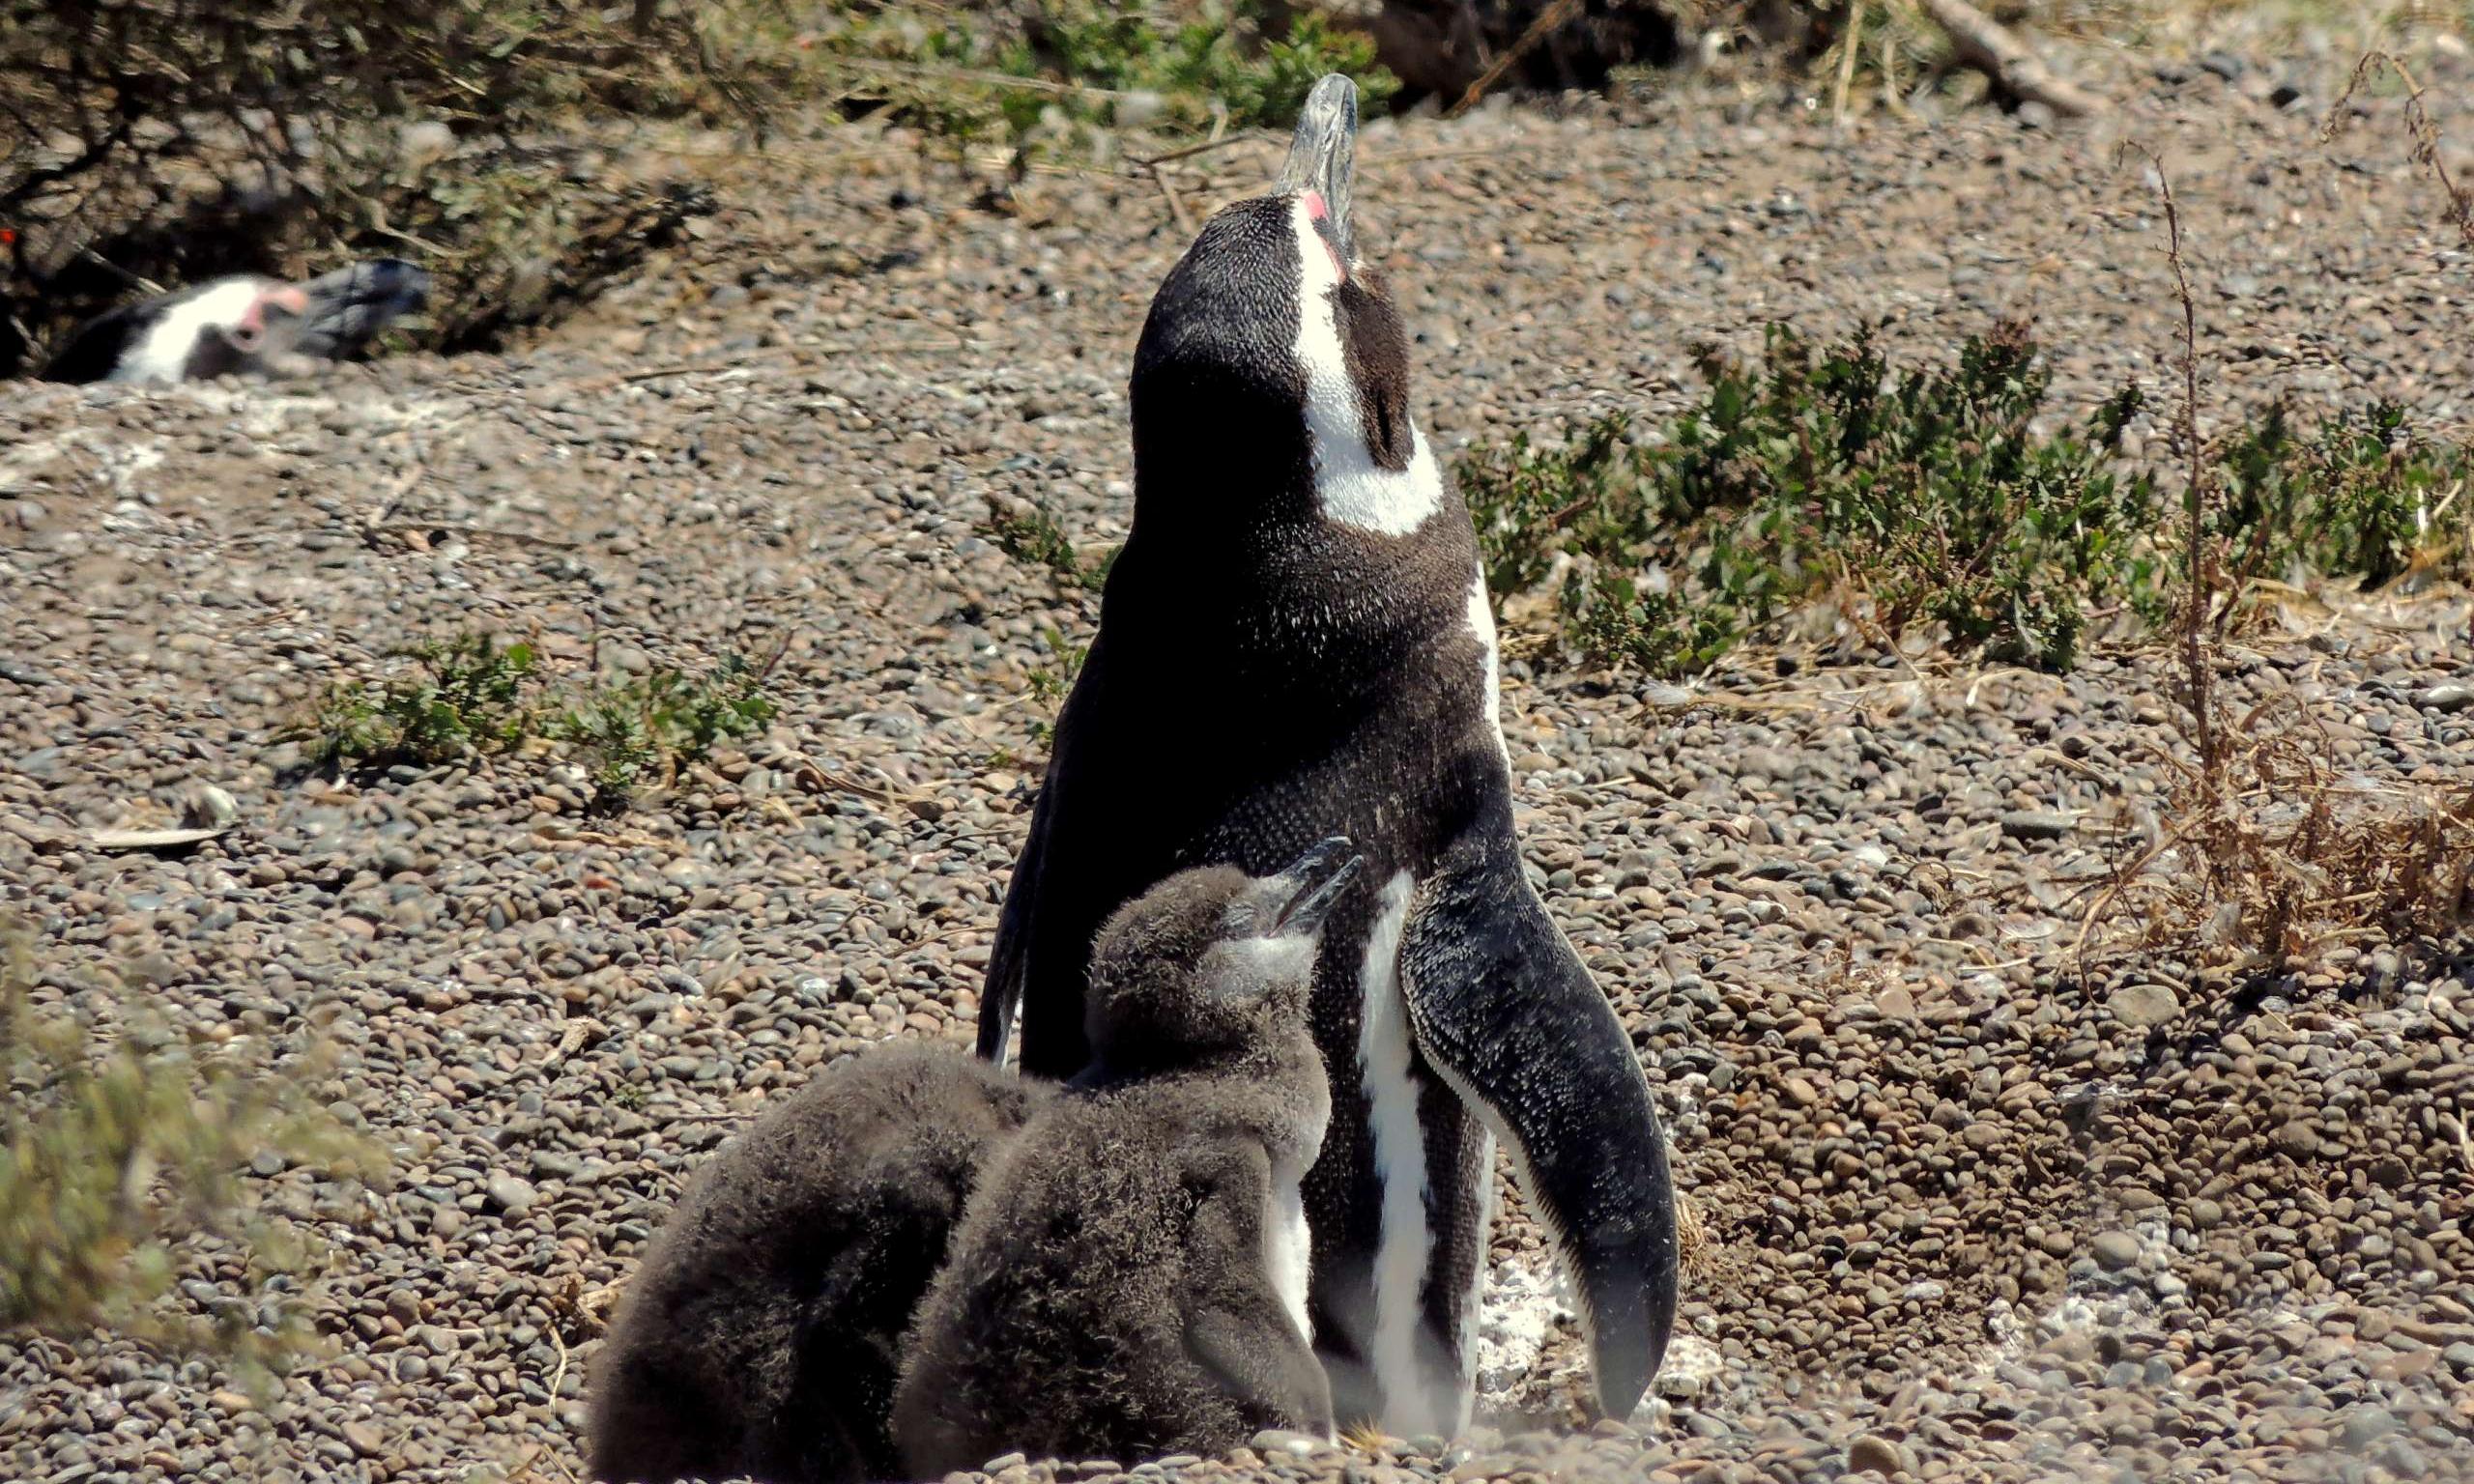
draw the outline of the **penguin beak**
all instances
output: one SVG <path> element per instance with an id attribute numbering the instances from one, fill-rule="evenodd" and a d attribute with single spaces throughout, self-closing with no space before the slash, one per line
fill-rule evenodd
<path id="1" fill-rule="evenodd" d="M 1345 837 L 1331 837 L 1317 843 L 1265 882 L 1268 898 L 1274 904 L 1274 921 L 1264 936 L 1309 936 L 1318 933 L 1326 918 L 1362 869 L 1363 861 Z"/>
<path id="2" fill-rule="evenodd" d="M 431 286 L 430 274 L 413 264 L 398 259 L 377 259 L 348 265 L 300 285 L 308 303 L 298 350 L 310 355 L 338 358 L 354 352 L 393 320 L 425 304 Z"/>
<path id="3" fill-rule="evenodd" d="M 1337 255 L 1343 268 L 1355 261 L 1350 214 L 1355 137 L 1358 125 L 1357 89 L 1347 76 L 1334 72 L 1319 79 L 1309 94 L 1299 116 L 1288 156 L 1275 186 L 1279 193 L 1292 196 L 1312 192 L 1320 197 Z"/>

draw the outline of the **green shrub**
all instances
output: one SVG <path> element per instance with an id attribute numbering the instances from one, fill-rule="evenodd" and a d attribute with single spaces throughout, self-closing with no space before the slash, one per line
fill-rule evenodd
<path id="1" fill-rule="evenodd" d="M 1060 523 L 1044 508 L 1018 502 L 1014 506 L 992 506 L 991 515 L 979 528 L 979 531 L 1016 560 L 1047 569 L 1062 589 L 1100 592 L 1122 546 L 1112 546 L 1090 561 L 1081 557 Z"/>
<path id="2" fill-rule="evenodd" d="M 1556 600 L 1563 640 L 1585 657 L 1671 676 L 1701 671 L 1763 625 L 1832 589 L 1861 596 L 1871 623 L 1892 640 L 1922 622 L 1938 625 L 1957 646 L 2054 670 L 2074 664 L 2091 614 L 2123 608 L 2161 629 L 2182 576 L 2156 474 L 2122 456 L 2123 436 L 2144 404 L 2133 387 L 2107 400 L 2077 432 L 2035 433 L 2051 380 L 2025 327 L 2005 324 L 1965 344 L 1953 368 L 1893 369 L 1866 332 L 1820 350 L 1786 327 L 1771 327 L 1757 365 L 1742 366 L 1706 348 L 1696 357 L 1709 387 L 1700 404 L 1643 441 L 1621 413 L 1595 419 L 1557 446 L 1535 446 L 1525 435 L 1465 451 L 1455 471 L 1475 522 L 1489 589 L 1500 597 L 1535 587 L 1568 558 Z M 2307 437 L 2286 407 L 2273 408 L 2212 451 L 2212 478 L 2224 488 L 2207 528 L 2239 592 L 2256 578 L 2337 578 L 2376 585 L 2411 573 L 2474 578 L 2474 445 L 2437 443 L 2411 431 L 2399 405 L 2327 417 Z"/>
<path id="3" fill-rule="evenodd" d="M 1280 39 L 1264 40 L 1261 6 L 1251 1 L 1186 7 L 1181 17 L 1163 17 L 1151 8 L 1109 5 L 1090 0 L 1050 0 L 1039 8 L 1034 30 L 1038 42 L 1008 54 L 1009 70 L 1122 93 L 1152 92 L 1194 116 L 1222 109 L 1232 127 L 1291 127 L 1315 80 L 1332 71 L 1345 72 L 1358 82 L 1364 105 L 1376 105 L 1397 90 L 1398 82 L 1375 63 L 1373 42 L 1362 34 L 1336 30 L 1318 15 L 1298 14 Z"/>
<path id="4" fill-rule="evenodd" d="M 307 1291 L 324 1254 L 313 1238 L 261 1206 L 245 1167 L 269 1156 L 339 1181 L 377 1180 L 386 1172 L 382 1154 L 309 1098 L 319 1058 L 276 1068 L 243 1039 L 221 1051 L 194 1049 L 144 1009 L 142 988 L 127 996 L 133 1010 L 115 1035 L 104 1036 L 64 1009 L 38 1004 L 31 942 L 19 924 L 0 920 L 0 1068 L 8 1079 L 0 1122 L 0 1330 L 77 1335 L 100 1327 L 226 1360 L 245 1383 L 260 1384 L 314 1340 Z M 200 1238 L 218 1239 L 247 1255 L 243 1291 L 191 1300 L 172 1287 L 175 1276 L 193 1268 Z"/>
<path id="5" fill-rule="evenodd" d="M 503 752 L 532 733 L 536 722 L 529 697 L 534 686 L 538 656 L 529 643 L 501 642 L 487 633 L 467 632 L 396 652 L 413 663 L 413 671 L 378 681 L 352 681 L 329 688 L 306 720 L 278 733 L 282 739 L 312 742 L 321 764 L 436 766 L 467 757 Z"/>
<path id="6" fill-rule="evenodd" d="M 631 800 L 647 774 L 705 759 L 719 744 L 759 734 L 778 711 L 765 688 L 768 667 L 753 667 L 734 654 L 700 674 L 663 668 L 635 677 L 566 680 L 545 674 L 534 647 L 479 631 L 470 631 L 397 652 L 414 667 L 407 673 L 331 686 L 301 720 L 276 732 L 278 739 L 309 743 L 320 766 L 382 767 L 401 763 L 426 767 L 521 750 L 569 753 L 590 769 L 598 805 L 616 808 Z"/>
<path id="7" fill-rule="evenodd" d="M 1893 638 L 1922 621 L 1942 624 L 1957 643 L 2052 669 L 2072 663 L 2089 604 L 2149 601 L 2159 578 L 2144 537 L 2157 505 L 2152 481 L 2109 468 L 2136 395 L 2110 402 L 2083 434 L 2043 437 L 2029 431 L 2050 383 L 2026 328 L 2007 324 L 1966 344 L 1954 368 L 1892 371 L 1867 332 L 1820 351 L 1785 326 L 1770 328 L 1758 363 L 1745 367 L 1706 347 L 1695 357 L 1710 386 L 1701 404 L 1646 442 L 1632 440 L 1625 417 L 1599 418 L 1557 450 L 1535 451 L 1524 439 L 1464 454 L 1456 471 L 1477 524 L 1491 588 L 1501 594 L 1536 585 L 1562 552 L 1582 559 L 1561 588 L 1566 639 L 1589 657 L 1672 675 L 1704 668 L 1746 634 L 1834 585 L 1866 596 L 1876 624 Z"/>
<path id="8" fill-rule="evenodd" d="M 1316 78 L 1336 71 L 1352 76 L 1368 107 L 1396 93 L 1398 81 L 1376 64 L 1372 40 L 1310 14 L 1295 15 L 1280 36 L 1271 36 L 1262 0 L 1209 0 L 1128 7 L 1088 0 L 1042 0 L 1021 11 L 1018 28 L 986 17 L 966 25 L 948 13 L 896 6 L 838 3 L 825 46 L 826 66 L 879 67 L 874 88 L 887 106 L 931 132 L 967 137 L 997 133 L 1016 144 L 1073 137 L 1078 128 L 1143 124 L 1156 128 L 1198 128 L 1222 119 L 1226 127 L 1289 127 Z M 1139 117 L 1127 106 L 1137 97 L 1145 100 Z"/>
<path id="9" fill-rule="evenodd" d="M 2281 403 L 2230 441 L 2223 455 L 2224 477 L 2213 528 L 2226 546 L 2236 585 L 2258 577 L 2289 579 L 2317 574 L 2350 577 L 2375 587 L 2412 571 L 2434 570 L 2456 578 L 2474 574 L 2474 445 L 2434 443 L 2408 429 L 2403 407 L 2385 400 L 2368 410 L 2324 419 L 2310 438 L 2297 433 L 2290 409 Z"/>
<path id="10" fill-rule="evenodd" d="M 705 759 L 721 741 L 741 739 L 761 732 L 778 711 L 763 688 L 764 675 L 733 655 L 709 673 L 696 676 L 662 669 L 643 677 L 592 687 L 551 718 L 544 733 L 554 740 L 572 744 L 591 769 L 599 803 L 614 808 L 632 798 L 647 771 L 675 772 L 679 763 Z"/>

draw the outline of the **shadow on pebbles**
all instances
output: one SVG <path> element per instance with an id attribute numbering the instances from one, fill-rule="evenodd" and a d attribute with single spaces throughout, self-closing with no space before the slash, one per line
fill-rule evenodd
<path id="1" fill-rule="evenodd" d="M 361 1192 L 271 1159 L 251 1182 L 333 1244 L 319 1320 L 334 1340 L 260 1411 L 212 1368 L 101 1337 L 0 1343 L 0 1473 L 28 1480 L 567 1478 L 601 1314 L 689 1171 L 757 1107 L 831 1059 L 893 1036 L 963 1040 L 1041 756 L 1029 679 L 1095 613 L 976 532 L 991 495 L 1037 499 L 1093 546 L 1121 537 L 1130 500 L 1122 380 L 1145 297 L 1182 243 L 1152 184 L 1035 175 L 999 215 L 969 182 L 891 144 L 746 181 L 702 251 L 518 357 L 395 360 L 270 388 L 13 388 L 0 413 L 0 878 L 41 933 L 45 995 L 100 1014 L 120 965 L 181 1029 L 337 1050 L 317 1097 L 394 1150 L 392 1188 Z M 2464 956 L 2364 942 L 2296 979 L 2239 995 L 2170 956 L 2109 947 L 2074 956 L 2087 878 L 2119 849 L 2098 819 L 2162 798 L 2174 737 L 2162 658 L 2130 651 L 2060 677 L 1864 662 L 1717 683 L 1698 705 L 1510 662 L 1504 713 L 1537 881 L 1635 1033 L 1698 1224 L 1676 1351 L 1641 1416 L 1575 1430 L 1575 1327 L 1516 1200 L 1501 1222 L 1480 1351 L 1484 1416 L 1468 1437 L 1165 1461 L 1143 1476 L 1627 1479 L 2434 1479 L 2472 1468 L 2474 1003 Z M 1420 404 L 1445 445 L 1620 405 L 1670 410 L 1690 394 L 1689 341 L 1886 317 L 1893 350 L 1935 352 L 2008 310 L 2036 314 L 2072 416 L 2128 377 L 2161 393 L 2173 318 L 2151 202 L 2101 134 L 2038 133 L 1993 115 L 1855 130 L 1680 106 L 1642 122 L 1505 114 L 1369 128 L 1361 200 L 1419 339 Z M 2384 126 L 2323 150 L 2303 119 L 2190 89 L 2143 95 L 2108 125 L 2179 160 L 2220 396 L 2349 402 L 2399 393 L 2444 425 L 2469 417 L 2464 256 L 2413 208 L 2426 188 Z M 302 782 L 272 734 L 306 697 L 408 638 L 463 623 L 535 638 L 555 666 L 627 671 L 781 648 L 773 731 L 615 818 L 590 813 L 579 775 L 537 759 Z M 2474 764 L 2465 612 L 2434 600 L 2364 622 L 2352 610 L 2237 650 L 2229 686 L 2304 694 L 2348 769 L 2425 780 Z M 183 853 L 102 852 L 91 831 L 158 822 L 200 785 L 229 792 L 238 826 Z M 1189 179 L 1197 208 L 1260 179 L 1241 148 Z M 238 1265 L 201 1245 L 184 1274 L 195 1301 L 238 1295 Z M 1116 1470 L 1003 1461 L 1006 1484 Z"/>

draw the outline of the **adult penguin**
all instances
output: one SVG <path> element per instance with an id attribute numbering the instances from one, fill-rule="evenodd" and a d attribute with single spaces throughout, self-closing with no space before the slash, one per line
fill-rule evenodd
<path id="1" fill-rule="evenodd" d="M 69 383 L 113 382 L 165 384 L 227 374 L 268 376 L 300 372 L 358 355 L 390 321 L 426 303 L 430 274 L 403 260 L 380 259 L 354 263 L 295 285 L 255 274 L 228 275 L 115 308 L 79 326 L 41 373 L 44 380 Z"/>
<path id="2" fill-rule="evenodd" d="M 1216 214 L 1159 289 L 1138 342 L 1131 386 L 1136 490 L 1134 528 L 1105 585 L 1101 627 L 1060 718 L 1050 765 L 1003 907 L 980 1017 L 981 1054 L 1003 1061 L 1019 1005 L 1025 1072 L 1072 1077 L 1089 1061 L 1082 1000 L 1094 935 L 1116 908 L 1175 870 L 1217 863 L 1266 875 L 1325 836 L 1355 840 L 1367 868 L 1328 919 L 1311 995 L 1311 1024 L 1333 1085 L 1332 1125 L 1303 1190 L 1312 1241 L 1311 1326 L 1341 1422 L 1371 1421 L 1395 1434 L 1454 1433 L 1469 1419 L 1473 1328 L 1492 1205 L 1490 1135 L 1503 1141 L 1578 1294 L 1600 1409 L 1627 1416 L 1656 1370 L 1673 1322 L 1676 1246 L 1665 1142 L 1628 1036 L 1523 874 L 1498 708 L 1496 640 L 1470 518 L 1409 414 L 1407 340 L 1382 283 L 1357 252 L 1350 216 L 1356 90 L 1336 74 L 1313 89 L 1275 190 Z"/>

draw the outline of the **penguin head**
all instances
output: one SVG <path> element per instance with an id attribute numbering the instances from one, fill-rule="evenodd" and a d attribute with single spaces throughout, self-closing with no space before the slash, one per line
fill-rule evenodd
<path id="1" fill-rule="evenodd" d="M 1137 483 L 1136 529 L 1208 538 L 1320 519 L 1403 535 L 1441 503 L 1441 478 L 1409 414 L 1407 340 L 1381 276 L 1361 258 L 1351 212 L 1357 94 L 1348 79 L 1334 73 L 1317 84 L 1301 116 L 1286 163 L 1270 193 L 1229 206 L 1211 217 L 1155 295 L 1136 354 L 1131 394 Z"/>
<path id="2" fill-rule="evenodd" d="M 118 381 L 171 382 L 259 369 L 267 357 L 289 347 L 311 304 L 302 288 L 255 275 L 237 275 L 218 279 L 163 301 L 150 323 L 124 353 L 111 378 Z"/>
<path id="3" fill-rule="evenodd" d="M 170 383 L 231 374 L 270 375 L 304 369 L 321 359 L 340 359 L 358 352 L 388 323 L 426 302 L 431 281 L 425 271 L 397 259 L 376 259 L 353 264 L 297 285 L 250 273 L 227 276 L 104 314 L 79 328 L 43 372 L 47 380 L 70 382 Z"/>
<path id="4" fill-rule="evenodd" d="M 1362 866 L 1345 839 L 1325 840 L 1276 873 L 1254 877 L 1227 865 L 1194 869 L 1169 876 L 1122 908 L 1104 926 L 1094 945 L 1086 1015 L 1089 1037 L 1099 1062 L 1117 1075 L 1164 1069 L 1252 1044 L 1285 1027 L 1303 1033 L 1306 1001 L 1322 925 Z"/>

